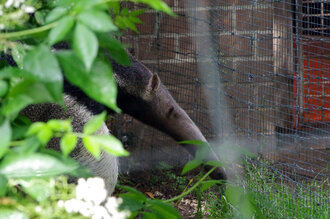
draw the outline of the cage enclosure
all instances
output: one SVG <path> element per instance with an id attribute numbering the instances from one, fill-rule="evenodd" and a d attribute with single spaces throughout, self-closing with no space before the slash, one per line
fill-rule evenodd
<path id="1" fill-rule="evenodd" d="M 288 193 L 293 196 L 297 195 L 296 191 L 299 190 L 306 194 L 301 206 L 311 212 L 317 210 L 320 205 L 329 206 L 329 195 L 328 188 L 330 149 L 330 1 L 290 0 L 166 0 L 178 17 L 173 17 L 148 10 L 141 17 L 143 24 L 139 26 L 139 34 L 129 31 L 122 37 L 122 41 L 129 45 L 130 52 L 159 76 L 170 92 L 198 126 L 209 141 L 217 140 L 221 145 L 236 144 L 260 155 L 254 162 L 261 168 L 266 168 L 276 175 L 275 183 L 281 186 L 289 186 L 290 190 L 270 191 L 270 193 Z M 115 127 L 115 133 L 132 153 L 133 157 L 120 163 L 124 172 L 151 168 L 163 160 L 174 166 L 182 165 L 189 159 L 189 155 L 172 140 L 163 134 L 142 124 L 126 115 L 115 116 L 111 125 Z M 317 195 L 319 187 L 311 182 L 324 185 L 325 195 Z M 300 217 L 308 217 L 297 210 L 291 214 Z M 128 5 L 132 8 L 140 8 L 140 5 Z M 252 189 L 264 192 L 261 187 Z"/>

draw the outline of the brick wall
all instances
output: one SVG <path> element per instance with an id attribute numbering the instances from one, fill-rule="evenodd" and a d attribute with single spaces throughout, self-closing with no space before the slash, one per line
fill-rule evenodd
<path id="1" fill-rule="evenodd" d="M 205 102 L 206 98 L 205 93 L 214 87 L 200 79 L 202 73 L 198 72 L 198 62 L 210 62 L 210 60 L 197 59 L 208 53 L 203 43 L 204 39 L 211 38 L 217 55 L 216 59 L 219 67 L 219 75 L 222 81 L 230 115 L 229 121 L 233 121 L 236 135 L 265 135 L 274 134 L 275 127 L 276 107 L 274 96 L 277 92 L 274 80 L 273 51 L 273 5 L 267 1 L 256 4 L 252 1 L 244 0 L 191 0 L 190 8 L 184 7 L 183 0 L 167 0 L 167 2 L 178 15 L 177 19 L 172 17 L 149 10 L 141 16 L 143 24 L 138 26 L 139 34 L 129 32 L 122 38 L 123 42 L 129 44 L 133 54 L 153 71 L 158 73 L 166 86 L 174 97 L 193 119 L 209 139 L 222 133 L 214 133 L 211 126 L 208 110 Z M 173 147 L 176 147 L 174 142 L 162 134 L 139 123 L 125 116 L 116 119 L 117 124 L 126 124 L 120 131 L 120 135 L 127 139 L 127 133 L 135 133 L 135 140 L 127 140 L 127 145 L 133 149 L 138 143 L 151 150 L 146 150 L 145 157 L 161 157 L 158 152 L 164 150 L 161 154 L 165 154 L 162 159 L 170 154 L 173 159 Z M 195 26 L 208 25 L 212 33 L 196 32 L 190 28 L 191 22 Z M 209 13 L 208 20 L 197 20 L 191 15 L 203 12 Z M 170 149 L 158 149 L 163 145 L 170 146 Z M 183 156 L 176 152 L 177 159 Z M 188 9 L 194 13 L 187 13 Z"/>

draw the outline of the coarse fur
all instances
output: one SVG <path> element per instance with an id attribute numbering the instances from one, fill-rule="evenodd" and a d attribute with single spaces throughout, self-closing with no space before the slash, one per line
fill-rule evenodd
<path id="1" fill-rule="evenodd" d="M 73 132 L 82 132 L 83 126 L 94 116 L 85 106 L 78 102 L 75 98 L 67 94 L 63 96 L 66 107 L 65 109 L 59 105 L 55 104 L 40 104 L 32 105 L 23 110 L 23 114 L 30 118 L 32 122 L 38 121 L 42 121 L 46 122 L 50 119 L 65 119 L 72 118 Z M 105 184 L 110 195 L 112 193 L 117 182 L 118 172 L 118 163 L 117 158 L 102 151 L 101 155 L 99 160 L 96 159 L 86 150 L 81 141 L 79 141 L 77 146 L 73 152 L 71 153 L 71 157 L 75 159 L 83 166 L 89 168 L 94 175 L 102 177 L 105 181 Z M 53 139 L 49 142 L 48 147 L 54 149 L 59 150 L 59 139 Z M 99 130 L 95 134 L 105 135 L 109 134 L 109 130 L 104 123 Z"/>
<path id="2" fill-rule="evenodd" d="M 148 125 L 149 125 L 162 131 L 178 141 L 187 140 L 196 140 L 207 141 L 199 129 L 186 113 L 177 103 L 163 84 L 157 74 L 152 73 L 149 69 L 140 62 L 131 56 L 131 66 L 122 66 L 112 61 L 115 79 L 118 85 L 118 93 L 117 102 L 119 107 L 126 113 Z M 78 88 L 65 81 L 64 85 L 66 110 L 55 104 L 43 104 L 33 105 L 24 110 L 24 114 L 34 121 L 46 121 L 50 119 L 60 119 L 73 118 L 74 131 L 80 131 L 85 123 L 94 115 L 100 113 L 104 110 L 112 111 L 111 110 L 91 99 Z M 103 152 L 99 161 L 92 157 L 83 146 L 80 141 L 78 146 L 71 156 L 78 160 L 82 165 L 91 169 L 94 174 L 105 179 L 109 193 L 111 194 L 117 181 L 118 171 L 117 159 Z M 213 173 L 213 178 L 220 179 L 226 179 L 225 169 L 219 168 Z M 184 147 L 194 156 L 198 147 L 194 145 L 185 145 Z M 59 142 L 52 140 L 49 146 L 58 150 Z M 107 134 L 110 132 L 103 123 L 102 129 L 98 130 L 102 134 Z M 211 154 L 209 160 L 217 160 L 216 154 Z"/>

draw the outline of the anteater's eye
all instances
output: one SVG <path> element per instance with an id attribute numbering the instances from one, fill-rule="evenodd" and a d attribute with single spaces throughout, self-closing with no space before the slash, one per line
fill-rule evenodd
<path id="1" fill-rule="evenodd" d="M 170 108 L 167 113 L 166 116 L 168 119 L 170 117 L 174 110 L 174 107 L 170 107 Z"/>

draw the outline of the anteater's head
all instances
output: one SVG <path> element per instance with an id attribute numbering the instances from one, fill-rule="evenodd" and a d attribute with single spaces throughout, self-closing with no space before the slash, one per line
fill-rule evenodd
<path id="1" fill-rule="evenodd" d="M 177 103 L 166 88 L 161 82 L 157 74 L 152 73 L 149 69 L 140 62 L 131 57 L 132 65 L 128 67 L 124 67 L 117 64 L 113 63 L 114 73 L 119 89 L 118 97 L 117 99 L 119 107 L 126 113 L 141 121 L 162 131 L 178 141 L 187 140 L 196 140 L 207 141 L 199 129 L 182 108 Z M 192 155 L 194 155 L 197 148 L 193 145 L 187 145 L 185 146 Z M 216 178 L 225 179 L 226 175 L 222 169 L 219 169 Z M 209 156 L 212 159 L 216 159 L 215 153 Z"/>

